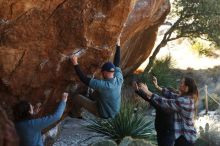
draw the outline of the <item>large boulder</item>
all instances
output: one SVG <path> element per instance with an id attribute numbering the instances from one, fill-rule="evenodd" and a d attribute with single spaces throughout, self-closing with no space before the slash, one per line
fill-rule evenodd
<path id="1" fill-rule="evenodd" d="M 0 94 L 1 104 L 10 116 L 11 105 L 21 99 L 26 99 L 33 103 L 39 102 L 43 103 L 43 109 L 41 114 L 49 113 L 53 111 L 60 99 L 62 93 L 68 84 L 72 84 L 78 90 L 85 89 L 73 70 L 73 67 L 69 61 L 67 55 L 78 52 L 80 55 L 79 62 L 84 72 L 91 75 L 97 73 L 96 77 L 100 76 L 98 69 L 104 61 L 112 59 L 113 54 L 116 41 L 121 32 L 122 36 L 121 40 L 122 46 L 121 66 L 125 75 L 134 71 L 149 55 L 154 45 L 158 28 L 164 21 L 170 9 L 170 4 L 168 0 L 52 0 L 4 0 L 0 2 Z"/>
<path id="2" fill-rule="evenodd" d="M 8 119 L 7 115 L 4 111 L 0 105 L 0 146 L 18 146 L 19 144 L 19 142 L 16 132 L 14 125 L 12 121 Z"/>

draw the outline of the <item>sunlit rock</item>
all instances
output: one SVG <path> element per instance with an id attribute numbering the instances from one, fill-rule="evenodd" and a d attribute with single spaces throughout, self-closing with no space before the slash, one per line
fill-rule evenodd
<path id="1" fill-rule="evenodd" d="M 121 40 L 122 46 L 121 66 L 125 75 L 134 71 L 149 55 L 153 47 L 156 37 L 158 28 L 163 22 L 170 9 L 169 1 L 165 0 L 92 0 L 55 0 L 51 1 L 45 0 L 14 0 L 8 1 L 4 0 L 0 2 L 0 93 L 1 103 L 7 112 L 10 113 L 10 106 L 21 99 L 26 99 L 35 104 L 40 101 L 43 105 L 40 115 L 49 114 L 54 110 L 61 97 L 62 92 L 66 89 L 67 85 L 71 84 L 80 92 L 86 89 L 81 83 L 73 70 L 73 67 L 68 58 L 72 54 L 76 54 L 80 57 L 79 62 L 83 71 L 90 75 L 100 76 L 99 69 L 103 62 L 112 58 L 116 41 L 121 32 L 122 36 Z"/>

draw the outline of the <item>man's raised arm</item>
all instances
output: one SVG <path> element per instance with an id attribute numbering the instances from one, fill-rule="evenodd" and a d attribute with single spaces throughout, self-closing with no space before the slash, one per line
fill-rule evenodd
<path id="1" fill-rule="evenodd" d="M 91 78 L 88 77 L 82 72 L 78 63 L 78 59 L 77 56 L 73 56 L 72 55 L 71 60 L 74 66 L 76 72 L 82 82 L 88 86 L 89 86 L 89 81 L 90 83 Z"/>
<path id="2" fill-rule="evenodd" d="M 120 34 L 116 44 L 116 50 L 113 63 L 116 67 L 119 67 L 120 61 Z"/>

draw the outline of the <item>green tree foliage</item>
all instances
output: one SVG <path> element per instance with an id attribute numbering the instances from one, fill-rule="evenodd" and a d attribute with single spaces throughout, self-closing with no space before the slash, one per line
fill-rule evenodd
<path id="1" fill-rule="evenodd" d="M 158 53 L 160 49 L 161 48 L 165 46 L 169 41 L 177 40 L 177 39 L 185 37 L 193 39 L 195 38 L 199 38 L 207 40 L 213 43 L 218 46 L 220 46 L 220 0 L 175 0 L 172 5 L 173 7 L 170 15 L 174 20 L 176 17 L 176 21 L 173 23 L 171 23 L 171 26 L 164 35 L 163 39 L 162 40 L 156 48 L 151 57 L 150 58 L 149 63 L 146 69 L 144 69 L 148 72 L 149 72 Z"/>
<path id="2" fill-rule="evenodd" d="M 174 8 L 172 12 L 172 15 L 179 17 L 178 18 L 176 22 L 173 24 L 177 26 L 175 26 L 174 31 L 177 33 L 176 36 L 169 38 L 169 40 L 173 40 L 177 39 L 181 37 L 200 38 L 205 39 L 217 44 L 219 47 L 220 45 L 220 28 L 219 30 L 220 24 L 220 0 L 176 0 L 173 4 Z"/>
<path id="3" fill-rule="evenodd" d="M 198 53 L 199 56 L 203 56 L 212 57 L 216 58 L 220 56 L 219 55 L 215 53 L 216 48 L 215 45 L 209 43 L 205 41 L 202 41 L 197 39 L 192 41 L 191 42 L 192 46 L 190 47 L 197 53 Z"/>

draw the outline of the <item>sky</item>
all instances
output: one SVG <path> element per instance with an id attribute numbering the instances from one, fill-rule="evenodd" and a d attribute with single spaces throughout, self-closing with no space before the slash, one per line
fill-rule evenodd
<path id="1" fill-rule="evenodd" d="M 175 68 L 183 69 L 192 68 L 196 70 L 201 69 L 213 68 L 215 66 L 216 66 L 220 65 L 220 50 L 214 50 L 215 54 L 219 55 L 218 57 L 208 57 L 203 55 L 203 56 L 200 55 L 192 49 L 190 42 L 186 39 L 180 39 L 178 40 L 169 42 L 163 49 L 162 47 L 160 51 L 157 55 L 157 59 L 163 58 L 164 57 L 168 55 L 172 55 L 171 56 L 174 61 L 174 68 Z M 158 37 L 155 46 L 159 43 L 162 38 L 163 35 L 159 35 L 161 34 L 169 27 L 167 26 L 162 26 L 159 28 Z M 138 70 L 142 70 L 146 67 L 148 63 L 148 58 L 138 69 Z"/>

